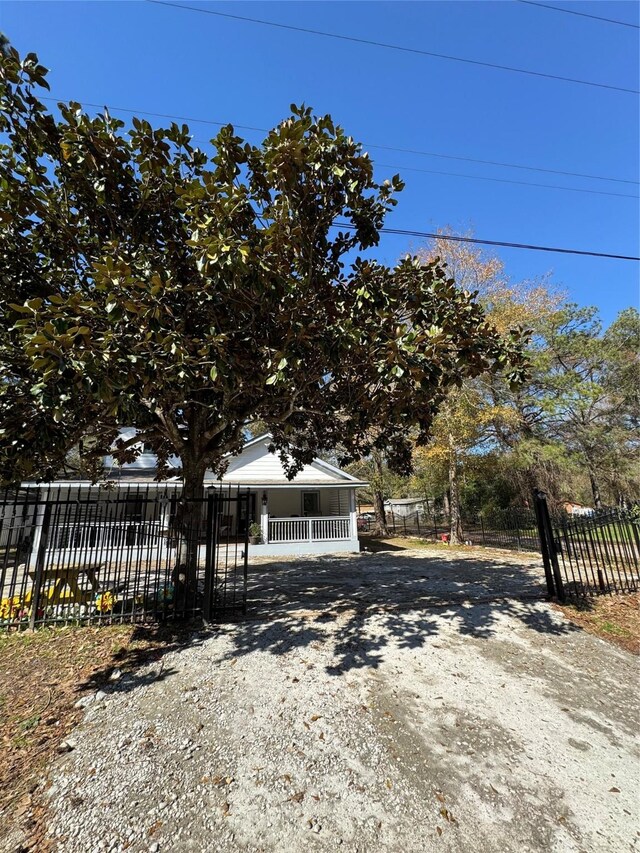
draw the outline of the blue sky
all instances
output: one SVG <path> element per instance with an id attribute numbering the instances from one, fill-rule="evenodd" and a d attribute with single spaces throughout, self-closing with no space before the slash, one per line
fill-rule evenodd
<path id="1" fill-rule="evenodd" d="M 380 180 L 399 170 L 407 185 L 387 223 L 390 227 L 430 231 L 447 224 L 458 230 L 472 228 L 478 237 L 632 255 L 639 255 L 639 207 L 637 199 L 488 182 L 410 170 L 423 169 L 637 195 L 638 185 L 531 172 L 377 149 L 374 144 L 639 181 L 639 97 L 625 93 L 499 71 L 138 2 L 3 2 L 0 7 L 0 27 L 20 52 L 35 51 L 50 70 L 51 93 L 57 97 L 269 128 L 284 117 L 291 102 L 312 104 L 316 112 L 328 112 L 371 151 Z M 212 9 L 630 88 L 638 89 L 639 47 L 638 30 L 513 2 L 288 2 L 204 3 L 188 0 L 188 5 Z M 579 303 L 598 305 L 607 324 L 621 308 L 638 304 L 638 263 L 502 249 L 497 251 L 514 281 L 547 273 Z M 630 2 L 577 2 L 548 0 L 556 5 L 638 24 L 638 5 Z M 388 264 L 419 242 L 414 239 L 385 235 L 375 255 Z M 207 140 L 216 130 L 195 122 L 190 125 L 196 139 Z M 239 131 L 254 143 L 262 134 Z"/>

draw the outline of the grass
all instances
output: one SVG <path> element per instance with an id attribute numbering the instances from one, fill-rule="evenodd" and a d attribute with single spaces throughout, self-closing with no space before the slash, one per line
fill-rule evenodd
<path id="1" fill-rule="evenodd" d="M 12 831 L 21 841 L 8 848 L 43 853 L 47 850 L 43 834 L 46 823 L 44 808 L 35 793 L 47 764 L 81 717 L 82 711 L 74 707 L 79 697 L 108 683 L 110 673 L 117 667 L 124 672 L 187 642 L 193 631 L 193 624 L 175 626 L 119 626 L 42 628 L 34 632 L 0 634 L 0 823 L 0 847 Z"/>

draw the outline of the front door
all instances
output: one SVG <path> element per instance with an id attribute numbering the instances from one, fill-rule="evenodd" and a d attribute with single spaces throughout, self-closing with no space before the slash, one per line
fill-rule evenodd
<path id="1" fill-rule="evenodd" d="M 247 500 L 239 501 L 238 513 L 237 534 L 240 535 L 246 533 L 248 525 L 249 524 L 256 520 L 256 493 L 250 493 Z"/>
<path id="2" fill-rule="evenodd" d="M 320 515 L 320 495 L 318 491 L 304 491 L 302 494 L 302 515 L 306 517 L 310 516 L 314 517 Z"/>

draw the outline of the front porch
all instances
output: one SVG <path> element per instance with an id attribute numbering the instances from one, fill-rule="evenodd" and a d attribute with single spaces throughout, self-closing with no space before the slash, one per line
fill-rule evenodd
<path id="1" fill-rule="evenodd" d="M 262 543 L 249 546 L 249 555 L 254 556 L 270 556 L 304 554 L 345 553 L 359 551 L 356 515 L 355 490 L 351 487 L 326 486 L 322 484 L 306 487 L 283 486 L 266 488 L 256 495 L 255 520 L 261 525 Z"/>

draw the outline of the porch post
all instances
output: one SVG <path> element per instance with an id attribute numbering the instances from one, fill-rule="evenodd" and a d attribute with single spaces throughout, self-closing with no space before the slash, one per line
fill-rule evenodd
<path id="1" fill-rule="evenodd" d="M 351 488 L 348 492 L 349 502 L 350 524 L 350 538 L 357 540 L 358 536 L 357 525 L 357 514 L 355 496 L 355 490 Z"/>
<path id="2" fill-rule="evenodd" d="M 260 519 L 263 543 L 268 544 L 268 539 L 269 528 L 268 521 L 268 503 L 262 500 L 263 495 L 267 495 L 269 494 L 265 490 L 260 496 L 260 502 L 261 512 Z"/>

